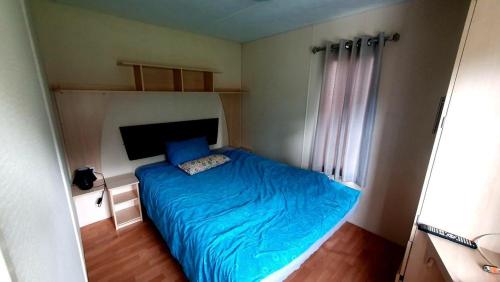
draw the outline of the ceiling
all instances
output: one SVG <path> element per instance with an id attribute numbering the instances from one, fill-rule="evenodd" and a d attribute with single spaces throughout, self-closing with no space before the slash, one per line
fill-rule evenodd
<path id="1" fill-rule="evenodd" d="M 55 2 L 73 5 L 151 24 L 170 27 L 239 42 L 245 42 L 317 23 L 379 7 L 397 3 L 405 0 L 54 0 Z"/>

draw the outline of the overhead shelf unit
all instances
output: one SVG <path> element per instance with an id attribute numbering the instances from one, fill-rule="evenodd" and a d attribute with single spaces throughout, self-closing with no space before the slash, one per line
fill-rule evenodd
<path id="1" fill-rule="evenodd" d="M 127 67 L 133 71 L 134 81 L 134 86 L 119 86 L 87 85 L 79 86 L 51 85 L 51 89 L 56 92 L 66 92 L 79 91 L 91 93 L 101 93 L 105 92 L 116 93 L 131 93 L 135 92 L 140 93 L 146 92 L 161 93 L 183 92 L 196 93 L 242 94 L 248 92 L 244 90 L 232 88 L 216 88 L 214 84 L 214 75 L 222 72 L 211 69 L 205 68 L 186 67 L 125 61 L 118 61 L 116 65 Z"/>
<path id="2" fill-rule="evenodd" d="M 125 61 L 118 61 L 118 65 L 121 66 L 132 67 L 134 76 L 135 88 L 138 91 L 165 91 L 188 92 L 216 92 L 214 88 L 214 74 L 219 72 L 211 69 L 195 68 L 190 68 L 184 67 L 142 63 Z"/>

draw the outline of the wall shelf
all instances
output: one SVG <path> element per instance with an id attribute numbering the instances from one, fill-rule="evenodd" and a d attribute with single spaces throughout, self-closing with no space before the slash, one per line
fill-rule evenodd
<path id="1" fill-rule="evenodd" d="M 173 65 L 157 64 L 153 63 L 137 62 L 121 60 L 117 62 L 118 65 L 125 66 L 133 66 L 140 65 L 145 67 L 158 68 L 174 69 L 187 70 L 205 72 L 220 73 L 222 72 L 209 68 L 204 68 L 190 67 Z"/>
<path id="2" fill-rule="evenodd" d="M 214 92 L 214 74 L 220 72 L 210 69 L 163 65 L 137 62 L 119 61 L 116 63 L 120 66 L 131 67 L 133 71 L 136 91 L 168 91 L 191 92 Z"/>
<path id="3" fill-rule="evenodd" d="M 214 84 L 214 75 L 221 72 L 211 69 L 164 65 L 124 61 L 118 61 L 116 65 L 132 68 L 134 79 L 134 86 L 100 85 L 61 85 L 59 84 L 51 85 L 50 89 L 54 92 L 65 93 L 101 93 L 135 94 L 156 93 L 162 94 L 175 93 L 207 93 L 230 94 L 240 94 L 249 92 L 245 90 L 232 88 L 217 88 Z"/>
<path id="4" fill-rule="evenodd" d="M 117 230 L 134 223 L 142 221 L 142 215 L 138 182 L 138 180 L 133 173 L 121 175 L 108 178 L 106 178 L 111 209 L 115 224 Z"/>
<path id="5" fill-rule="evenodd" d="M 81 88 L 83 89 L 71 88 L 67 88 L 51 87 L 51 90 L 58 93 L 63 94 L 105 94 L 109 93 L 118 94 L 144 95 L 149 93 L 154 94 L 181 94 L 179 93 L 188 94 L 202 94 L 200 93 L 208 94 L 212 93 L 215 94 L 243 94 L 249 92 L 246 90 L 222 89 L 214 89 L 214 91 L 206 92 L 208 91 L 166 91 L 162 90 L 158 91 L 126 90 L 104 89 L 89 89 Z"/>
<path id="6" fill-rule="evenodd" d="M 125 192 L 114 195 L 113 196 L 113 204 L 117 205 L 123 203 L 134 200 L 138 198 L 137 192 L 135 190 L 131 190 L 126 192 Z"/>
<path id="7" fill-rule="evenodd" d="M 121 228 L 133 223 L 137 222 L 142 221 L 141 215 L 138 206 L 132 206 L 119 211 L 118 210 L 115 214 L 116 218 L 117 229 Z"/>

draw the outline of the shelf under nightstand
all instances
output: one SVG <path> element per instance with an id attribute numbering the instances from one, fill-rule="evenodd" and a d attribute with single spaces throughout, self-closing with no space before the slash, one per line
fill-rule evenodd
<path id="1" fill-rule="evenodd" d="M 143 220 L 141 206 L 138 180 L 133 173 L 132 173 L 106 178 L 109 198 L 113 219 L 117 230 L 129 225 Z"/>

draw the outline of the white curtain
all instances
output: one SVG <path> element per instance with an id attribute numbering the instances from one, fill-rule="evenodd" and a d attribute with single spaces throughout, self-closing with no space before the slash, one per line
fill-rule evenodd
<path id="1" fill-rule="evenodd" d="M 383 46 L 384 46 L 384 34 L 377 35 L 379 44 L 374 42 L 368 37 L 355 38 L 352 42 L 352 47 L 345 48 L 349 41 L 341 39 L 338 49 L 331 51 L 328 45 L 325 57 L 324 73 L 311 166 L 313 170 L 320 171 L 333 176 L 337 180 L 345 182 L 353 182 L 362 187 L 366 185 L 366 181 L 371 142 L 375 116 Z"/>

